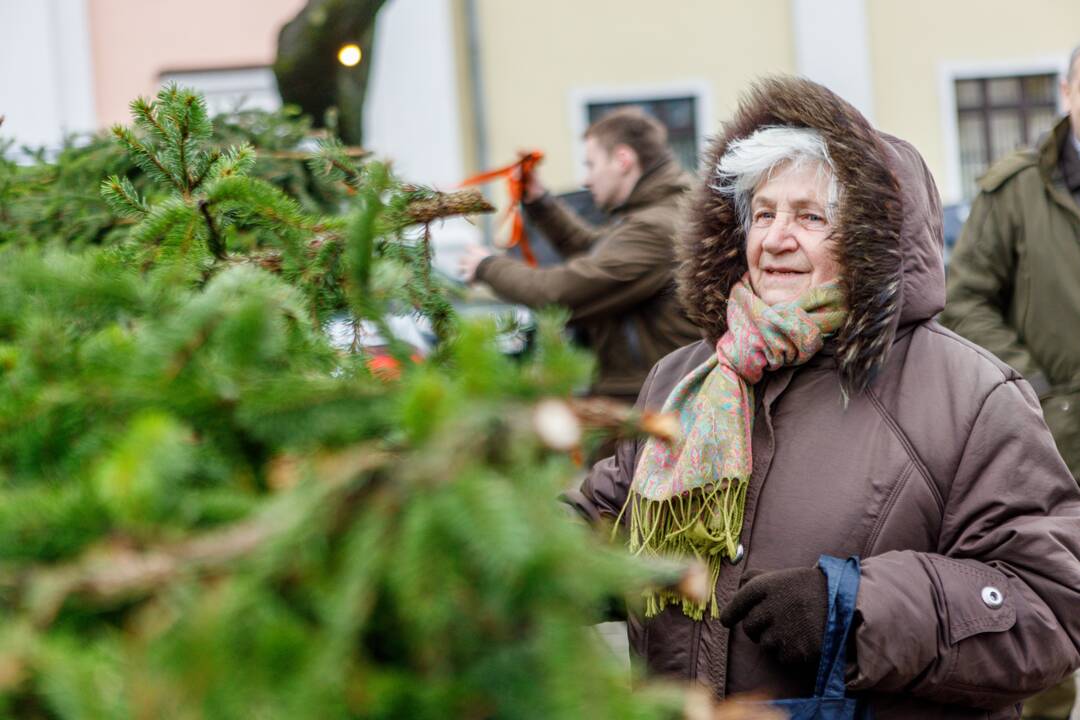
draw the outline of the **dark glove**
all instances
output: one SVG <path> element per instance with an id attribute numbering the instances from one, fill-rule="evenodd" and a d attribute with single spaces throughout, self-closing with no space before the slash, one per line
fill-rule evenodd
<path id="1" fill-rule="evenodd" d="M 741 622 L 746 635 L 783 663 L 790 664 L 816 662 L 820 654 L 827 613 L 827 582 L 823 573 L 816 567 L 779 570 L 754 576 L 739 589 L 722 611 L 719 621 L 729 629 Z"/>

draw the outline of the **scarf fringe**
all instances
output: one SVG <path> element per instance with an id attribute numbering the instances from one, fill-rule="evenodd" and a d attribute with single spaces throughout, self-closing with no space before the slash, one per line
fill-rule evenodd
<path id="1" fill-rule="evenodd" d="M 707 598 L 703 601 L 687 597 L 677 590 L 669 588 L 647 590 L 644 594 L 646 618 L 661 613 L 667 605 L 680 605 L 684 614 L 695 620 L 702 620 L 707 609 L 712 618 L 718 618 L 720 611 L 716 598 L 716 588 L 723 560 L 735 558 L 742 529 L 745 501 L 750 478 L 724 478 L 717 485 L 691 491 L 660 501 L 650 500 L 631 490 L 616 525 L 617 529 L 625 512 L 630 510 L 630 531 L 629 548 L 633 554 L 680 559 L 692 557 L 702 561 L 708 567 L 709 589 Z"/>
<path id="2" fill-rule="evenodd" d="M 673 443 L 650 437 L 641 453 L 619 521 L 629 507 L 630 549 L 634 554 L 696 558 L 707 566 L 710 585 L 705 599 L 686 597 L 676 588 L 653 589 L 646 593 L 646 617 L 655 616 L 669 604 L 679 604 L 687 616 L 699 621 L 707 610 L 714 619 L 720 614 L 715 591 L 724 558 L 734 559 L 742 530 L 745 500 L 753 466 L 752 431 L 754 424 L 753 388 L 765 371 L 802 364 L 819 351 L 828 335 L 842 325 L 847 315 L 844 292 L 837 281 L 812 287 L 794 300 L 770 306 L 755 294 L 746 274 L 732 288 L 727 307 L 728 330 L 717 343 L 716 353 L 678 382 L 663 404 L 663 411 L 676 413 L 683 431 L 681 439 Z"/>

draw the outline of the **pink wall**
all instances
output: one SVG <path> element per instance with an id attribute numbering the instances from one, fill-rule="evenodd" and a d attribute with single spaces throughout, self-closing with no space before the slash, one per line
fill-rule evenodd
<path id="1" fill-rule="evenodd" d="M 165 70 L 186 70 L 269 65 L 273 60 L 279 28 L 298 13 L 305 0 L 88 0 L 89 19 L 97 115 L 100 126 L 129 121 L 128 102 L 138 95 L 151 95 L 157 91 L 159 73 Z"/>

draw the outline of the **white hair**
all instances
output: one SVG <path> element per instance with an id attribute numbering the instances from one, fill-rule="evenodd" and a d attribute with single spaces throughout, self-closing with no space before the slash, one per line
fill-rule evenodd
<path id="1" fill-rule="evenodd" d="M 710 189 L 733 198 L 744 232 L 750 228 L 750 206 L 754 191 L 780 167 L 797 170 L 811 163 L 816 165 L 821 173 L 827 173 L 829 179 L 825 211 L 826 219 L 835 225 L 840 199 L 840 189 L 833 162 L 821 133 L 809 128 L 782 126 L 767 126 L 759 129 L 749 136 L 732 141 L 716 166 Z"/>

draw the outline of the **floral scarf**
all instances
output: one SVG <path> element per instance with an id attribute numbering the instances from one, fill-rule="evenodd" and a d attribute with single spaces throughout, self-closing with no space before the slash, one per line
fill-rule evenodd
<path id="1" fill-rule="evenodd" d="M 635 472 L 627 502 L 630 513 L 630 549 L 636 553 L 698 557 L 709 567 L 710 594 L 704 602 L 692 600 L 671 589 L 648 594 L 646 601 L 646 616 L 656 615 L 669 603 L 680 603 L 687 616 L 701 620 L 707 605 L 713 618 L 719 616 L 715 590 L 723 558 L 734 558 L 742 528 L 744 505 L 752 468 L 751 434 L 755 415 L 752 388 L 766 371 L 806 363 L 823 345 L 826 337 L 840 327 L 847 315 L 842 291 L 835 282 L 813 287 L 791 302 L 769 306 L 754 293 L 746 275 L 733 287 L 727 305 L 727 331 L 717 343 L 716 353 L 680 381 L 666 400 L 662 411 L 678 414 L 683 436 L 673 444 L 654 438 L 648 439 Z"/>

